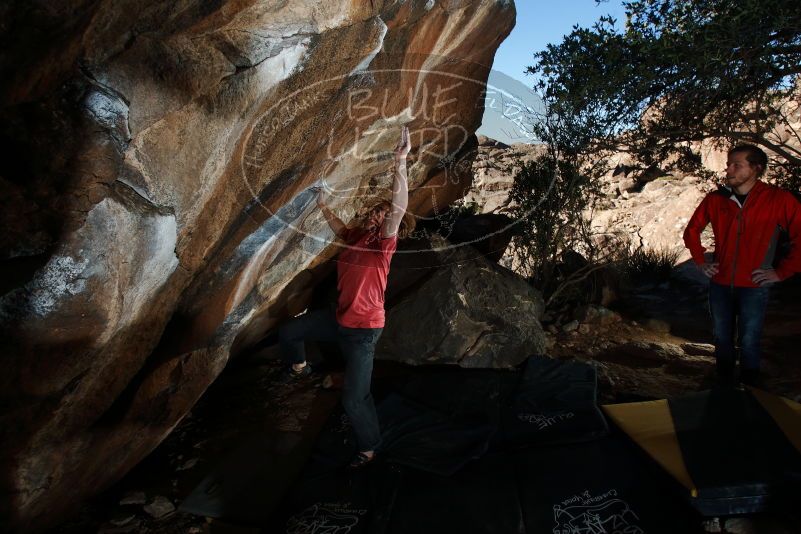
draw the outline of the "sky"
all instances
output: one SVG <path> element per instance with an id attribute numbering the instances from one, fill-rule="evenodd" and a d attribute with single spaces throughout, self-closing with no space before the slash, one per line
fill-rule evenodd
<path id="1" fill-rule="evenodd" d="M 526 67 L 534 63 L 533 54 L 545 48 L 548 43 L 560 43 L 564 35 L 570 33 L 575 24 L 588 28 L 603 15 L 612 15 L 621 27 L 625 20 L 625 15 L 621 0 L 610 0 L 597 4 L 595 0 L 515 0 L 517 14 L 515 28 L 497 50 L 488 85 L 486 108 L 482 126 L 477 132 L 507 143 L 516 142 L 529 142 L 534 139 L 527 138 L 524 129 L 515 125 L 514 111 L 510 111 L 508 96 L 528 106 L 536 106 L 537 98 L 530 90 L 534 79 L 525 73 Z M 497 98 L 500 93 L 508 98 Z"/>

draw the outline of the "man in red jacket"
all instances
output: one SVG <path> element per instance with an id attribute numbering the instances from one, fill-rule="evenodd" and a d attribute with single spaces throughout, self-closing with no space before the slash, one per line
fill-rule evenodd
<path id="1" fill-rule="evenodd" d="M 760 360 L 760 341 L 770 285 L 801 271 L 801 203 L 789 192 L 763 182 L 759 179 L 767 168 L 767 155 L 754 145 L 739 145 L 728 152 L 725 186 L 707 195 L 695 211 L 684 232 L 684 241 L 696 263 L 711 280 L 709 294 L 718 377 L 725 382 L 733 377 L 735 366 L 735 331 L 740 351 L 740 381 L 751 385 L 758 379 Z M 715 241 L 714 260 L 707 263 L 700 237 L 702 230 L 711 222 Z M 786 232 L 790 241 L 790 251 L 776 262 L 776 244 L 781 232 Z"/>

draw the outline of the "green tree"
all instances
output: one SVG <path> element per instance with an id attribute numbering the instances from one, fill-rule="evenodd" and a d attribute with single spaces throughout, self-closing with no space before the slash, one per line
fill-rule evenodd
<path id="1" fill-rule="evenodd" d="M 796 127 L 801 99 L 801 11 L 797 0 L 643 0 L 624 2 L 627 18 L 624 30 L 618 30 L 612 17 L 603 17 L 591 28 L 576 28 L 558 44 L 553 44 L 535 55 L 535 64 L 529 67 L 552 115 L 569 116 L 582 124 L 588 142 L 582 149 L 592 151 L 625 147 L 635 155 L 643 166 L 662 165 L 667 170 L 674 166 L 689 170 L 697 169 L 700 159 L 690 151 L 690 142 L 713 139 L 721 143 L 752 142 L 770 150 L 774 172 L 792 188 L 801 183 L 801 137 Z"/>
<path id="2" fill-rule="evenodd" d="M 532 162 L 519 162 L 510 195 L 511 207 L 510 214 L 515 220 L 516 231 L 511 246 L 513 264 L 518 272 L 526 277 L 544 294 L 548 308 L 570 301 L 592 299 L 589 293 L 578 295 L 584 281 L 595 271 L 610 262 L 609 247 L 592 232 L 590 215 L 601 195 L 599 178 L 607 170 L 601 159 L 593 158 L 584 150 L 591 141 L 584 126 L 582 117 L 549 107 L 547 100 L 543 100 L 543 110 L 530 118 L 532 132 L 545 144 L 542 151 Z"/>
<path id="3" fill-rule="evenodd" d="M 550 151 L 529 162 L 523 163 L 515 178 L 510 197 L 513 203 L 512 215 L 517 223 L 517 230 L 512 242 L 512 255 L 519 272 L 527 276 L 534 286 L 541 290 L 550 305 L 553 296 L 565 295 L 563 285 L 571 282 L 571 274 L 581 278 L 586 273 L 573 271 L 567 273 L 559 268 L 565 251 L 586 250 L 585 243 L 590 231 L 589 221 L 584 215 L 584 211 L 591 206 L 597 196 L 593 181 L 589 175 L 581 172 L 575 161 L 570 158 L 560 158 Z"/>

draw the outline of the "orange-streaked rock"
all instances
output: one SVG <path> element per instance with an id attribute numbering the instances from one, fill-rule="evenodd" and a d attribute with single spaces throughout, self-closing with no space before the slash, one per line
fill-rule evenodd
<path id="1" fill-rule="evenodd" d="M 83 499 L 118 479 L 163 439 L 224 367 L 231 353 L 254 342 L 287 313 L 299 311 L 336 248 L 308 188 L 325 178 L 333 208 L 345 221 L 378 198 L 389 196 L 393 149 L 402 124 L 410 126 L 413 148 L 409 163 L 412 209 L 421 216 L 446 206 L 469 188 L 469 158 L 483 109 L 481 93 L 496 48 L 514 25 L 513 3 L 499 0 L 450 2 L 326 0 L 277 3 L 255 0 L 155 2 L 74 0 L 68 8 L 31 7 L 20 1 L 5 7 L 9 47 L 0 57 L 0 67 L 14 75 L 2 76 L 2 138 L 17 159 L 2 176 L 4 219 L 10 229 L 0 241 L 14 280 L 0 301 L 4 343 L 12 349 L 1 380 L 7 399 L 2 447 L 3 523 L 11 529 L 31 531 L 54 523 Z"/>

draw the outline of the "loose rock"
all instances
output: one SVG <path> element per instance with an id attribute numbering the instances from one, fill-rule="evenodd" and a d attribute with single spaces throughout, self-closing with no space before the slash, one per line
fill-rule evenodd
<path id="1" fill-rule="evenodd" d="M 110 523 L 116 526 L 122 526 L 126 525 L 132 521 L 136 518 L 136 514 L 123 514 L 125 515 L 120 515 L 111 519 Z"/>
<path id="2" fill-rule="evenodd" d="M 144 505 L 146 502 L 146 497 L 145 492 L 141 491 L 136 491 L 132 492 L 129 492 L 120 500 L 119 505 Z"/>
<path id="3" fill-rule="evenodd" d="M 152 502 L 144 507 L 145 512 L 155 518 L 160 518 L 175 511 L 175 507 L 171 501 L 165 497 L 161 496 L 156 496 Z"/>
<path id="4" fill-rule="evenodd" d="M 714 346 L 710 344 L 696 343 L 682 343 L 680 346 L 684 352 L 688 355 L 695 356 L 705 356 L 714 357 Z"/>
<path id="5" fill-rule="evenodd" d="M 572 332 L 578 329 L 579 325 L 578 321 L 574 320 L 567 323 L 562 326 L 562 331 L 566 333 Z"/>
<path id="6" fill-rule="evenodd" d="M 661 333 L 665 333 L 665 334 L 670 332 L 670 324 L 664 321 L 656 319 L 648 319 L 645 323 L 645 328 L 655 332 Z"/>

